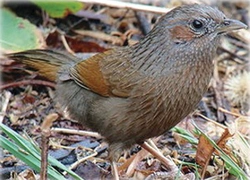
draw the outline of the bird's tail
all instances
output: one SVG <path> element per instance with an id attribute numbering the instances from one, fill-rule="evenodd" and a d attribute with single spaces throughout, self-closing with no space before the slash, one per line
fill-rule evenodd
<path id="1" fill-rule="evenodd" d="M 73 63 L 79 61 L 77 58 L 72 55 L 57 51 L 47 50 L 29 50 L 27 51 L 20 52 L 16 53 L 8 54 L 6 56 L 16 61 L 24 64 L 33 69 L 37 71 L 39 75 L 46 78 L 51 81 L 56 81 L 57 77 L 57 74 L 59 70 L 63 65 Z"/>

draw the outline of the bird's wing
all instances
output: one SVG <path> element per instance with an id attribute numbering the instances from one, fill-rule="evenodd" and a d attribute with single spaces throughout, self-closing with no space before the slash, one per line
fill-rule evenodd
<path id="1" fill-rule="evenodd" d="M 109 97 L 109 96 L 118 97 L 124 97 L 124 98 L 129 96 L 129 91 L 126 87 L 121 87 L 121 83 L 123 83 L 123 81 L 121 77 L 121 74 L 116 74 L 116 68 L 119 64 L 113 62 L 119 62 L 120 60 L 119 58 L 117 59 L 110 57 L 114 54 L 115 50 L 110 50 L 103 53 L 100 53 L 91 57 L 86 60 L 81 61 L 74 66 L 70 69 L 70 75 L 75 82 L 84 88 L 94 92 L 102 96 Z M 110 63 L 114 65 L 114 67 L 111 67 Z M 109 69 L 104 69 L 105 67 Z M 109 77 L 113 76 L 113 78 Z M 106 64 L 104 62 L 105 60 Z"/>

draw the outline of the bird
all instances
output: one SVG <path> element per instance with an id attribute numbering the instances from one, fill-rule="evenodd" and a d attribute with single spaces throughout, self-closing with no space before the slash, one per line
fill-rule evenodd
<path id="1" fill-rule="evenodd" d="M 248 27 L 243 23 L 237 20 L 227 18 L 221 11 L 208 5 L 200 4 L 190 4 L 176 7 L 161 17 L 151 31 L 140 41 L 136 44 L 131 46 L 117 47 L 95 55 L 85 60 L 80 59 L 68 53 L 47 49 L 43 50 L 37 49 L 8 54 L 7 57 L 22 63 L 37 71 L 39 75 L 57 83 L 55 89 L 56 94 L 55 101 L 60 103 L 61 107 L 67 110 L 71 118 L 76 120 L 85 126 L 102 135 L 108 143 L 109 158 L 111 162 L 116 162 L 124 150 L 128 149 L 135 144 L 142 144 L 147 139 L 159 136 L 168 131 L 188 115 L 195 109 L 208 87 L 213 71 L 213 60 L 216 55 L 216 51 L 220 43 L 221 37 L 229 32 Z"/>

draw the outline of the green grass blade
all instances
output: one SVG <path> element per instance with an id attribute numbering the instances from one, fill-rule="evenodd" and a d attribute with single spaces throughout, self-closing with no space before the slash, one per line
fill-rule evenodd
<path id="1" fill-rule="evenodd" d="M 7 150 L 16 157 L 17 157 L 22 161 L 33 169 L 38 172 L 40 172 L 40 164 L 41 162 L 35 157 L 31 154 L 23 150 L 15 144 L 10 141 L 6 138 L 2 136 L 0 136 L 1 139 L 0 140 L 1 147 Z M 56 171 L 53 167 L 49 166 L 48 167 L 48 174 L 49 178 L 54 179 L 65 179 L 64 176 L 63 176 Z"/>
<path id="2" fill-rule="evenodd" d="M 40 149 L 35 147 L 35 144 L 28 141 L 17 133 L 7 126 L 1 123 L 0 122 L 0 127 L 3 132 L 11 139 L 15 142 L 14 143 L 3 137 L 1 137 L 0 146 L 5 149 L 9 151 L 11 153 L 16 157 L 21 160 L 28 165 L 33 169 L 39 172 L 40 172 L 41 157 L 40 156 Z M 55 169 L 51 166 L 55 166 L 65 171 L 75 179 L 77 180 L 81 180 L 82 178 L 75 173 L 60 162 L 58 161 L 54 158 L 50 156 L 48 156 L 48 176 L 53 179 L 65 179 L 63 175 L 62 175 Z"/>
<path id="3" fill-rule="evenodd" d="M 219 153 L 221 158 L 224 160 L 226 169 L 232 174 L 238 178 L 244 180 L 248 180 L 249 178 L 245 172 L 230 158 L 231 157 L 227 155 L 214 141 L 203 132 L 202 131 L 202 130 L 197 127 L 195 123 L 193 123 L 193 124 L 198 131 L 205 137 L 208 139 L 208 140 Z"/>

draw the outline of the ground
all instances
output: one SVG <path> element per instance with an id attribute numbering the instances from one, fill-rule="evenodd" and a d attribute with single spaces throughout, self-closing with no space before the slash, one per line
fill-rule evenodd
<path id="1" fill-rule="evenodd" d="M 236 179 L 236 174 L 244 174 L 249 177 L 250 155 L 249 143 L 250 123 L 249 98 L 250 92 L 248 83 L 250 79 L 249 66 L 249 54 L 250 30 L 243 30 L 229 34 L 224 38 L 218 50 L 215 61 L 215 70 L 208 90 L 196 110 L 182 121 L 176 128 L 153 140 L 163 154 L 171 156 L 183 174 L 194 173 L 199 178 L 207 178 L 212 177 L 230 179 Z M 91 131 L 66 116 L 53 100 L 55 84 L 37 76 L 33 71 L 25 70 L 24 66 L 4 57 L 1 57 L 2 72 L 1 95 L 1 122 L 23 136 L 36 143 L 37 147 L 43 148 L 47 145 L 49 154 L 65 165 L 69 166 L 84 158 L 83 162 L 75 164 L 71 169 L 84 179 L 112 178 L 111 173 L 110 163 L 107 159 L 107 145 L 99 135 L 94 133 L 90 135 L 84 131 Z M 79 13 L 70 13 L 66 16 L 59 18 L 53 18 L 32 3 L 22 4 L 6 4 L 2 7 L 8 8 L 18 16 L 28 20 L 37 27 L 37 31 L 42 35 L 40 39 L 47 49 L 57 49 L 73 53 L 79 57 L 84 58 L 94 53 L 102 52 L 113 47 L 131 45 L 137 42 L 148 32 L 157 20 L 161 13 L 133 10 L 133 6 L 129 9 L 109 7 L 113 5 L 84 4 L 84 8 Z M 121 157 L 119 162 L 121 178 L 126 179 L 130 178 L 141 179 L 150 178 L 169 179 L 169 174 L 161 163 L 146 151 L 141 149 L 139 145 L 136 145 Z M 13 177 L 24 178 L 31 177 L 35 180 L 40 175 L 36 170 L 32 170 L 16 156 L 2 147 L 1 166 L 0 174 L 4 179 Z M 216 6 L 229 16 L 249 24 L 249 14 L 246 10 L 250 3 L 244 2 L 230 2 L 216 3 L 210 0 L 208 3 Z M 147 1 L 148 4 L 170 8 L 184 3 L 180 1 Z M 240 168 L 234 174 L 226 165 L 230 162 Z M 58 114 L 58 118 L 50 124 L 42 124 L 54 120 L 50 115 L 54 113 Z M 212 146 L 208 138 L 218 143 Z M 2 132 L 2 137 L 7 137 L 6 133 Z M 225 160 L 224 152 L 230 160 Z M 216 147 L 222 148 L 222 153 Z M 198 131 L 197 126 L 204 134 Z M 10 52 L 5 49 L 3 53 Z"/>

